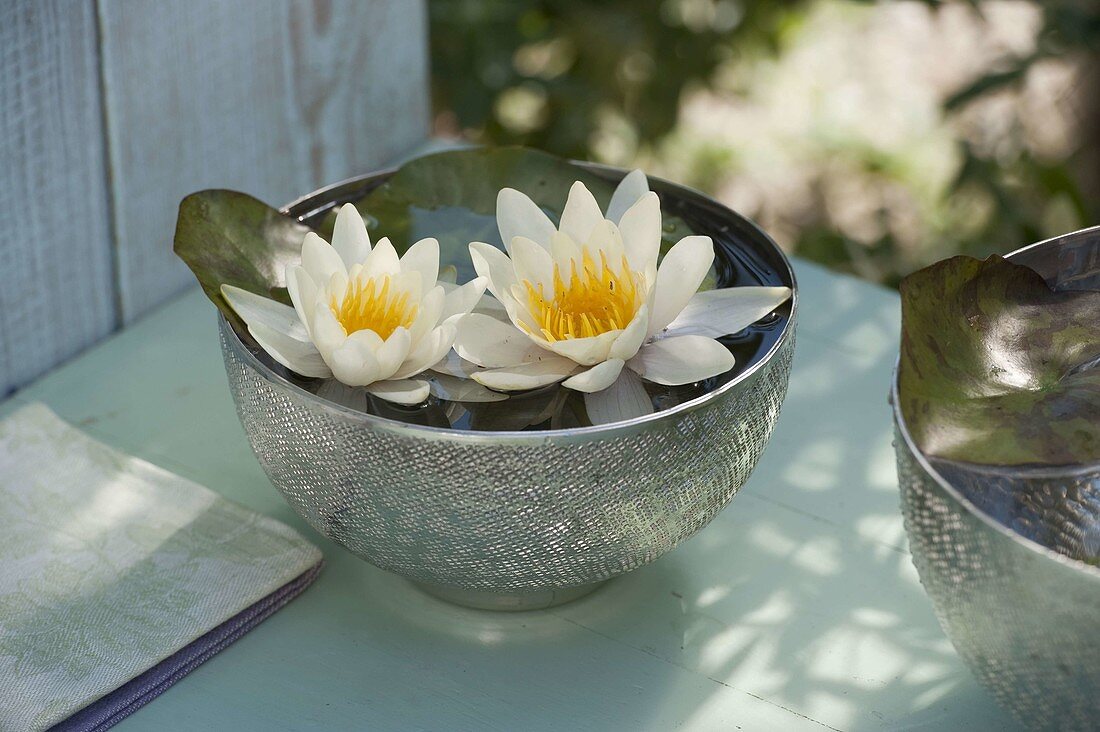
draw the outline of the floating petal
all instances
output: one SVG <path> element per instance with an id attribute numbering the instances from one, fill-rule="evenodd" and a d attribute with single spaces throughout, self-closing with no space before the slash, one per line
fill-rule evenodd
<path id="1" fill-rule="evenodd" d="M 589 393 L 600 391 L 609 387 L 619 377 L 624 365 L 624 361 L 620 359 L 609 359 L 567 379 L 563 383 L 564 387 L 578 391 Z"/>
<path id="2" fill-rule="evenodd" d="M 628 420 L 653 413 L 655 408 L 639 376 L 629 369 L 623 369 L 618 378 L 608 387 L 600 391 L 585 394 L 584 399 L 587 413 L 591 422 L 596 425 Z"/>
<path id="3" fill-rule="evenodd" d="M 526 390 L 548 385 L 562 380 L 576 371 L 579 367 L 571 360 L 547 354 L 537 361 L 504 368 L 492 369 L 475 373 L 471 376 L 474 380 L 490 388 L 509 391 Z"/>
<path id="4" fill-rule="evenodd" d="M 295 309 L 284 304 L 231 285 L 222 285 L 221 290 L 222 295 L 234 310 L 249 327 L 258 324 L 262 324 L 295 340 L 309 342 L 309 336 Z"/>
<path id="5" fill-rule="evenodd" d="M 731 369 L 735 362 L 733 355 L 718 341 L 700 335 L 687 335 L 662 339 L 642 347 L 634 358 L 627 362 L 628 367 L 647 380 L 666 385 L 681 385 L 695 382 L 721 374 Z"/>
<path id="6" fill-rule="evenodd" d="M 366 386 L 366 391 L 382 399 L 399 404 L 412 405 L 420 404 L 428 398 L 430 391 L 429 383 L 424 380 L 412 380 L 402 379 L 396 380 L 379 381 Z"/>
<path id="7" fill-rule="evenodd" d="M 303 376 L 319 378 L 325 378 L 331 375 L 330 369 L 312 343 L 300 341 L 262 323 L 249 326 L 249 331 L 260 346 L 275 360 L 287 368 Z"/>
<path id="8" fill-rule="evenodd" d="M 667 327 L 668 336 L 694 334 L 718 337 L 738 332 L 772 312 L 792 295 L 789 287 L 751 287 L 747 286 L 711 290 L 695 294 L 681 312 Z"/>

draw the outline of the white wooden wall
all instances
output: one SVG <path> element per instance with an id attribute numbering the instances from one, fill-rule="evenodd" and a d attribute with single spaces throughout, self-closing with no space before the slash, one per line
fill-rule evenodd
<path id="1" fill-rule="evenodd" d="M 426 10 L 421 0 L 0 0 L 0 369 L 0 397 L 179 292 L 194 280 L 170 250 L 178 201 L 187 193 L 207 187 L 237 188 L 277 205 L 317 187 L 382 166 L 426 140 L 429 125 Z"/>
<path id="2" fill-rule="evenodd" d="M 103 153 L 103 110 L 99 87 L 96 13 L 93 4 L 60 0 L 0 1 L 0 395 L 107 334 L 116 324 L 116 312 L 107 175 Z"/>

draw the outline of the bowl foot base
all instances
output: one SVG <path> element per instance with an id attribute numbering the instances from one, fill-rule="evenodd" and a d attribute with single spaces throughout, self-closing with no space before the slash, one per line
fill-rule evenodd
<path id="1" fill-rule="evenodd" d="M 587 595 L 602 586 L 607 580 L 569 588 L 538 591 L 509 593 L 501 593 L 471 590 L 414 582 L 423 591 L 442 600 L 466 607 L 478 609 L 500 611 L 521 611 L 545 609 L 573 601 Z"/>

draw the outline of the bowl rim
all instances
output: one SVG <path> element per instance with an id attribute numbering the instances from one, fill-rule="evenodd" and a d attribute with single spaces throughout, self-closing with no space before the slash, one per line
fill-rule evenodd
<path id="1" fill-rule="evenodd" d="M 998 521 L 980 508 L 950 483 L 934 466 L 913 440 L 901 411 L 898 384 L 899 353 L 891 378 L 890 400 L 895 424 L 906 448 L 923 471 L 937 483 L 940 489 L 952 498 L 969 513 L 995 531 L 1007 538 L 1046 558 L 1100 582 L 1100 566 L 1095 566 L 1058 552 L 1019 533 Z M 1033 253 L 1038 247 L 1053 246 L 1071 238 L 1100 234 L 1100 226 L 1093 226 L 1037 242 L 1011 252 L 1005 258 L 1010 260 L 1024 253 Z M 1096 471 L 1100 463 L 1085 463 L 1079 468 L 1067 470 L 1044 466 L 1016 471 L 1020 474 L 1037 477 L 1052 476 L 1067 477 Z M 994 468 L 984 472 L 1001 472 Z"/>
<path id="2" fill-rule="evenodd" d="M 501 443 L 534 445 L 557 441 L 583 441 L 637 432 L 665 423 L 673 423 L 683 416 L 717 402 L 758 375 L 793 340 L 798 306 L 798 285 L 790 260 L 774 240 L 755 222 L 697 190 L 653 176 L 649 178 L 687 199 L 701 199 L 754 230 L 772 251 L 781 267 L 780 276 L 788 278 L 791 284 L 790 313 L 779 336 L 768 350 L 740 374 L 712 391 L 667 409 L 627 420 L 592 426 L 532 431 L 516 430 L 486 431 L 465 430 L 414 424 L 356 410 L 317 396 L 276 373 L 258 359 L 243 342 L 219 311 L 218 315 L 219 327 L 236 354 L 265 380 L 289 390 L 319 408 L 332 410 L 367 426 L 414 436 L 438 439 L 450 439 L 473 443 Z M 389 177 L 399 169 L 393 166 L 328 185 L 294 200 L 279 209 L 281 213 L 301 219 L 331 205 L 315 207 L 297 215 L 292 212 L 335 190 Z M 628 170 L 613 166 L 570 160 L 575 165 L 621 178 Z"/>

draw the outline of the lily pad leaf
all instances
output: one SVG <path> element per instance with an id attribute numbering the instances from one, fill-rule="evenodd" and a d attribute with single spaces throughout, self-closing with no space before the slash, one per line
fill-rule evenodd
<path id="1" fill-rule="evenodd" d="M 208 296 L 231 323 L 240 327 L 240 320 L 221 296 L 220 287 L 225 284 L 233 285 L 262 296 L 290 304 L 285 285 L 286 266 L 300 261 L 302 242 L 309 228 L 249 195 L 231 190 L 204 190 L 189 195 L 181 201 L 174 240 L 174 251 L 190 268 Z"/>
<path id="2" fill-rule="evenodd" d="M 525 193 L 548 214 L 553 221 L 558 222 L 572 183 L 579 180 L 586 185 L 605 211 L 616 186 L 614 182 L 567 160 L 542 152 L 519 147 L 501 147 L 452 150 L 420 157 L 405 164 L 388 180 L 354 203 L 366 221 L 373 240 L 387 235 L 400 253 L 420 238 L 435 237 L 440 241 L 441 264 L 458 268 L 458 282 L 464 282 L 475 276 L 466 250 L 470 241 L 482 241 L 503 248 L 495 221 L 496 198 L 500 189 L 510 187 Z M 665 248 L 692 233 L 680 218 L 665 212 L 663 217 Z M 330 236 L 335 212 L 331 212 L 318 228 L 323 236 Z"/>
<path id="3" fill-rule="evenodd" d="M 983 261 L 963 256 L 951 258 L 914 273 L 901 282 L 903 332 L 898 376 L 900 407 L 916 444 L 931 457 L 986 465 L 1075 465 L 1100 459 L 1100 291 L 1055 291 L 1032 269 L 995 256 Z"/>

